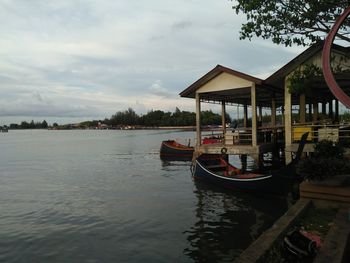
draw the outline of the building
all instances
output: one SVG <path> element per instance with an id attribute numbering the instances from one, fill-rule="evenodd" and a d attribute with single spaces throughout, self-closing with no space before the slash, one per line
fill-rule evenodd
<path id="1" fill-rule="evenodd" d="M 248 154 L 258 160 L 262 153 L 276 151 L 276 146 L 281 144 L 286 156 L 286 162 L 290 162 L 292 158 L 292 153 L 296 151 L 298 141 L 304 132 L 309 132 L 308 144 L 304 151 L 313 152 L 313 143 L 323 139 L 330 139 L 334 141 L 343 140 L 350 138 L 350 126 L 339 122 L 339 103 L 328 88 L 320 71 L 322 67 L 321 59 L 323 42 L 319 42 L 310 47 L 270 76 L 264 80 L 255 77 L 217 64 L 217 66 L 180 93 L 181 97 L 194 98 L 196 105 L 196 156 L 205 153 L 219 153 L 223 151 L 229 154 Z M 211 144 L 203 144 L 202 139 L 205 135 L 202 130 L 200 115 L 202 103 L 220 103 L 222 110 L 222 129 L 220 133 L 222 139 L 219 143 Z M 332 52 L 332 67 L 339 85 L 347 92 L 350 88 L 350 49 L 337 45 L 333 45 Z M 225 118 L 227 105 L 242 105 L 244 114 L 242 126 L 234 129 L 227 129 Z M 269 112 L 270 120 L 264 121 L 263 112 Z M 277 110 L 280 114 L 278 117 Z"/>

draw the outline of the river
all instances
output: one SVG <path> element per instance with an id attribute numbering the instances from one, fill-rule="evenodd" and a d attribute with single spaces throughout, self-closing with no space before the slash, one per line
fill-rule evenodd
<path id="1" fill-rule="evenodd" d="M 0 133 L 0 262 L 180 262 L 231 262 L 245 248 L 288 209 L 287 199 L 278 197 L 256 196 L 251 194 L 228 191 L 192 181 L 189 162 L 164 162 L 159 159 L 160 142 L 165 139 L 192 138 L 196 135 L 192 132 L 146 130 L 122 130 L 11 130 L 7 133 Z"/>

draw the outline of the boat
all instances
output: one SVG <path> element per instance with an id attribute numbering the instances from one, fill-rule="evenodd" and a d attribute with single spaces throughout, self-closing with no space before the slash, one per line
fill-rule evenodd
<path id="1" fill-rule="evenodd" d="M 301 178 L 296 175 L 295 170 L 295 164 L 299 161 L 305 144 L 308 133 L 305 133 L 302 137 L 294 160 L 289 164 L 275 170 L 271 170 L 264 173 L 259 173 L 243 171 L 228 163 L 228 156 L 224 154 L 216 158 L 208 158 L 208 155 L 200 155 L 195 161 L 192 170 L 192 174 L 195 180 L 200 180 L 227 188 L 259 192 L 265 193 L 284 194 L 291 192 L 294 184 L 300 182 Z"/>
<path id="2" fill-rule="evenodd" d="M 262 174 L 251 172 L 243 172 L 239 169 L 228 163 L 225 158 L 221 158 L 208 160 L 204 160 L 197 157 L 193 172 L 193 176 L 195 180 L 201 180 L 221 186 L 225 188 L 234 189 L 253 191 L 262 192 L 266 192 L 277 193 L 288 192 L 289 189 L 285 183 L 282 188 L 280 184 L 281 180 L 277 180 L 272 174 Z"/>
<path id="3" fill-rule="evenodd" d="M 162 159 L 187 160 L 192 160 L 193 153 L 194 151 L 194 147 L 184 145 L 179 143 L 174 140 L 166 140 L 162 142 L 160 150 L 160 156 Z"/>

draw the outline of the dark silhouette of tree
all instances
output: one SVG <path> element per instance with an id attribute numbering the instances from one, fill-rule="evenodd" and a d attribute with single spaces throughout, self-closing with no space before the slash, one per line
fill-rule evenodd
<path id="1" fill-rule="evenodd" d="M 46 120 L 43 120 L 42 124 L 41 122 L 41 128 L 45 129 L 48 128 L 48 122 L 47 124 Z"/>

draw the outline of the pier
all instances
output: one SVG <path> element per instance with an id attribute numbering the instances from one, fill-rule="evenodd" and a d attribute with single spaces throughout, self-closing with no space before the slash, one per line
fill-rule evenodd
<path id="1" fill-rule="evenodd" d="M 309 48 L 264 80 L 223 66 L 218 65 L 180 93 L 180 96 L 195 99 L 196 111 L 196 134 L 195 157 L 205 153 L 214 154 L 225 153 L 230 154 L 249 155 L 257 161 L 263 153 L 270 152 L 278 154 L 282 151 L 287 164 L 291 162 L 302 134 L 309 131 L 304 153 L 308 154 L 314 151 L 313 145 L 320 140 L 327 139 L 336 142 L 350 140 L 350 124 L 339 121 L 339 103 L 328 88 L 322 76 L 315 76 L 310 83 L 307 83 L 302 91 L 295 92 L 291 87 L 291 81 L 294 75 L 308 67 L 314 67 L 321 70 L 321 58 L 323 42 L 319 42 Z M 345 72 L 350 71 L 349 54 L 349 49 L 335 44 L 332 53 L 334 67 L 340 67 L 341 71 L 336 74 L 340 84 L 345 90 L 350 88 L 350 74 Z M 222 129 L 209 133 L 203 130 L 201 123 L 201 109 L 204 103 L 221 105 Z M 227 110 L 230 106 L 243 108 L 242 123 L 236 127 L 227 128 L 227 124 L 225 118 Z M 203 145 L 203 138 L 221 138 L 214 143 Z"/>

